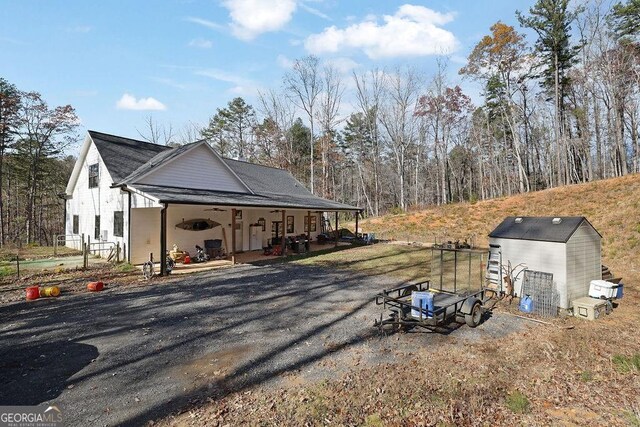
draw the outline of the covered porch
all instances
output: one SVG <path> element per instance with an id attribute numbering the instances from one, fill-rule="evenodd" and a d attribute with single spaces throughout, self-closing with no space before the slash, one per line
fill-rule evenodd
<path id="1" fill-rule="evenodd" d="M 232 262 L 231 257 L 223 259 L 211 260 L 205 262 L 199 263 L 184 264 L 180 263 L 176 264 L 171 274 L 188 274 L 219 269 L 226 268 L 239 264 L 249 264 L 267 262 L 280 259 L 283 256 L 270 254 L 266 255 L 261 251 L 247 251 L 249 252 L 237 253 L 235 259 L 235 264 Z M 293 260 L 298 256 L 308 256 L 314 253 L 318 253 L 328 249 L 336 247 L 333 241 L 325 244 L 320 244 L 314 241 L 310 246 L 310 250 L 304 254 L 299 254 L 288 252 L 285 256 L 291 256 Z M 337 246 L 351 246 L 351 243 L 339 241 Z M 157 262 L 156 268 L 160 269 L 161 265 Z"/>
<path id="2" fill-rule="evenodd" d="M 316 251 L 340 244 L 338 237 L 333 231 L 339 229 L 339 212 L 349 212 L 355 215 L 357 225 L 360 210 L 355 207 L 315 197 L 304 200 L 291 196 L 280 195 L 268 197 L 253 195 L 212 192 L 203 190 L 177 192 L 167 188 L 146 188 L 144 192 L 158 199 L 154 206 L 135 208 L 131 210 L 131 256 L 133 265 L 147 262 L 151 256 L 161 272 L 166 273 L 166 257 L 159 254 L 188 252 L 192 261 L 197 251 L 196 245 L 202 248 L 211 258 L 205 262 L 186 264 L 178 263 L 174 273 L 187 272 L 266 259 L 271 257 Z"/>

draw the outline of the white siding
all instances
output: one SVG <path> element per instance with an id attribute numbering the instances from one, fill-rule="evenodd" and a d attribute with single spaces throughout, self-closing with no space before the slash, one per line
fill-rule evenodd
<path id="1" fill-rule="evenodd" d="M 122 248 L 126 248 L 128 232 L 128 194 L 118 189 L 110 188 L 113 181 L 102 160 L 94 143 L 91 141 L 85 160 L 79 159 L 82 163 L 76 184 L 73 190 L 71 199 L 67 200 L 66 235 L 73 235 L 73 215 L 79 215 L 79 226 L 78 235 L 84 235 L 91 238 L 91 242 L 95 242 L 94 229 L 95 216 L 100 214 L 100 235 L 106 230 L 107 236 L 106 242 L 119 242 Z M 97 188 L 88 188 L 88 171 L 89 165 L 99 163 L 99 182 Z M 123 211 L 123 237 L 114 237 L 114 211 Z M 72 242 L 69 238 L 67 246 L 80 248 L 77 242 Z"/>
<path id="2" fill-rule="evenodd" d="M 588 294 L 590 280 L 601 279 L 601 239 L 598 233 L 585 221 L 581 225 L 574 233 L 567 243 L 566 248 L 567 270 L 567 303 L 570 304 L 575 299 L 589 295 Z"/>
<path id="3" fill-rule="evenodd" d="M 137 182 L 145 184 L 159 185 L 186 188 L 203 189 L 234 192 L 248 192 L 247 188 L 240 181 L 206 145 L 200 145 L 175 158 L 144 177 Z"/>
<path id="4" fill-rule="evenodd" d="M 554 282 L 560 295 L 560 308 L 567 308 L 566 277 L 567 277 L 565 244 L 561 243 L 532 241 L 528 240 L 506 239 L 490 238 L 490 244 L 497 244 L 501 246 L 503 267 L 510 261 L 513 268 L 522 262 L 528 269 L 552 273 L 554 277 Z M 520 275 L 514 286 L 514 291 L 519 297 L 521 294 L 521 288 L 523 275 Z"/>
<path id="5" fill-rule="evenodd" d="M 146 262 L 149 257 L 149 253 L 153 253 L 154 261 L 159 262 L 161 258 L 159 257 L 160 251 L 160 208 L 137 208 L 131 210 L 131 225 L 132 229 L 131 242 L 132 247 L 131 258 L 131 264 L 140 264 Z"/>

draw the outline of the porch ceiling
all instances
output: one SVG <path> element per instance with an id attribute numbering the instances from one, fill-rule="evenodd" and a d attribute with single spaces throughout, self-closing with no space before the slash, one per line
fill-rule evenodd
<path id="1" fill-rule="evenodd" d="M 136 184 L 132 187 L 157 199 L 162 203 L 229 206 L 238 206 L 272 208 L 283 208 L 330 211 L 359 211 L 360 208 L 310 195 L 308 196 L 297 195 L 265 194 L 235 193 L 206 190 L 169 187 L 142 184 Z"/>

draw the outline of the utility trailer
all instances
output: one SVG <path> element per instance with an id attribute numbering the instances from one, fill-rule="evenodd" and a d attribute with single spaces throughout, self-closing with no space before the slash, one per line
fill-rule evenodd
<path id="1" fill-rule="evenodd" d="M 381 313 L 380 321 L 376 320 L 375 325 L 381 329 L 390 325 L 397 329 L 409 329 L 413 327 L 421 327 L 432 329 L 444 326 L 452 322 L 464 323 L 473 328 L 480 324 L 484 310 L 483 306 L 485 302 L 485 290 L 456 293 L 443 290 L 431 290 L 429 281 L 406 285 L 390 289 L 384 290 L 376 295 L 376 304 L 381 305 L 386 309 L 390 309 L 391 313 L 386 320 Z M 433 291 L 433 311 L 421 306 L 420 307 L 412 305 L 412 295 L 414 291 L 420 292 Z"/>

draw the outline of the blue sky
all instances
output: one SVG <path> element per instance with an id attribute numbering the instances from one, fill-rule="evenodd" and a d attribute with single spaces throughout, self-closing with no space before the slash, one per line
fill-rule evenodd
<path id="1" fill-rule="evenodd" d="M 145 118 L 151 115 L 155 121 L 178 130 L 189 121 L 204 124 L 215 111 L 237 95 L 256 105 L 257 90 L 280 87 L 283 75 L 292 60 L 311 54 L 338 66 L 348 75 L 353 68 L 359 71 L 410 64 L 425 72 L 427 80 L 434 70 L 438 53 L 447 52 L 450 59 L 450 82 L 459 83 L 457 71 L 473 47 L 497 20 L 516 26 L 515 9 L 527 11 L 534 0 L 457 1 L 323 0 L 118 0 L 48 0 L 0 0 L 0 75 L 21 89 L 39 91 L 52 106 L 70 104 L 75 107 L 83 125 L 82 130 L 90 129 L 132 137 L 145 129 Z M 477 99 L 478 89 L 468 82 L 462 86 Z"/>

